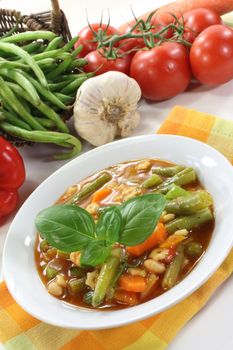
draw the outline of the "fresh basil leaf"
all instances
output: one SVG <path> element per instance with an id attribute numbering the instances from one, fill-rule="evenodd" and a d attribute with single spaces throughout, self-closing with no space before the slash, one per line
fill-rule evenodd
<path id="1" fill-rule="evenodd" d="M 98 239 L 100 240 L 104 240 L 107 242 L 111 244 L 117 242 L 118 242 L 121 229 L 122 225 L 122 218 L 121 213 L 118 207 L 114 206 L 112 206 L 104 211 L 101 215 L 98 221 L 96 228 L 96 234 Z"/>
<path id="2" fill-rule="evenodd" d="M 37 229 L 49 243 L 54 247 L 60 250 L 67 252 L 71 252 L 81 250 L 94 240 L 95 224 L 93 219 L 91 215 L 85 210 L 77 206 L 73 205 L 55 205 L 43 210 L 37 215 L 35 223 Z"/>
<path id="3" fill-rule="evenodd" d="M 161 194 L 146 194 L 131 199 L 125 202 L 119 207 L 122 217 L 123 221 L 123 225 L 120 237 L 119 242 L 127 246 L 133 246 L 139 244 L 143 242 L 150 236 L 154 229 L 165 207 L 166 201 L 165 197 Z"/>
<path id="4" fill-rule="evenodd" d="M 108 246 L 106 247 L 104 243 L 104 241 L 91 241 L 85 248 L 81 253 L 81 257 L 80 259 L 81 265 L 93 266 L 93 267 L 98 265 L 104 263 L 110 254 L 111 252 L 112 247 Z"/>

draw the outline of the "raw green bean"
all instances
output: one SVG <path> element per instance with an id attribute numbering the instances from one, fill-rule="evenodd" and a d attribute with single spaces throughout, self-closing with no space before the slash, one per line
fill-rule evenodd
<path id="1" fill-rule="evenodd" d="M 62 94 L 69 94 L 76 91 L 82 84 L 85 81 L 90 77 L 92 76 L 92 73 L 88 73 L 84 75 L 81 75 L 75 80 L 71 82 L 64 88 L 61 91 Z"/>
<path id="2" fill-rule="evenodd" d="M 73 136 L 68 134 L 56 132 L 46 131 L 41 131 L 35 130 L 29 131 L 22 129 L 4 121 L 0 123 L 0 128 L 9 134 L 20 138 L 27 141 L 43 143 L 52 143 L 63 147 L 72 148 L 72 151 L 60 154 L 54 156 L 55 159 L 66 159 L 71 158 L 75 156 L 80 153 L 81 149 L 81 144 L 79 140 Z"/>
<path id="3" fill-rule="evenodd" d="M 73 103 L 75 98 L 74 96 L 68 96 L 64 94 L 58 93 L 57 92 L 53 94 L 61 100 L 61 102 L 62 102 L 67 105 L 68 104 Z"/>
<path id="4" fill-rule="evenodd" d="M 213 202 L 212 198 L 208 192 L 204 191 L 198 191 L 194 192 L 189 194 L 191 195 L 184 197 L 179 197 L 175 199 L 167 201 L 165 209 L 168 213 L 172 213 L 180 215 L 187 215 L 192 214 L 200 210 L 208 207 L 213 204 Z"/>
<path id="5" fill-rule="evenodd" d="M 31 130 L 30 126 L 22 120 L 16 115 L 10 112 L 5 110 L 1 110 L 1 113 L 5 116 L 5 120 L 10 123 L 19 127 L 27 130 Z"/>
<path id="6" fill-rule="evenodd" d="M 51 91 L 59 91 L 63 88 L 68 85 L 67 81 L 61 81 L 63 82 L 53 83 L 49 83 L 48 86 Z M 1 66 L 1 61 L 0 63 L 0 68 Z"/>
<path id="7" fill-rule="evenodd" d="M 118 269 L 120 265 L 122 254 L 122 249 L 120 248 L 115 248 L 112 253 L 110 257 L 107 260 L 102 266 L 100 272 L 94 292 L 94 294 L 92 300 L 92 306 L 95 307 L 99 306 L 103 301 L 105 297 L 107 291 L 111 284 L 116 272 Z"/>
<path id="8" fill-rule="evenodd" d="M 63 51 L 70 51 L 74 46 L 74 45 L 77 41 L 79 37 L 77 36 L 76 36 L 70 40 L 67 44 L 63 46 Z M 82 46 L 80 44 L 81 48 L 80 51 L 82 50 Z"/>
<path id="9" fill-rule="evenodd" d="M 2 36 L 1 35 L 1 39 L 6 38 L 10 36 L 18 30 L 18 23 L 7 32 Z"/>
<path id="10" fill-rule="evenodd" d="M 67 108 L 64 104 L 64 103 L 59 100 L 52 92 L 46 89 L 42 86 L 40 84 L 37 80 L 33 78 L 28 74 L 24 72 L 24 76 L 33 84 L 36 89 L 45 99 L 61 109 L 66 110 Z M 68 130 L 66 127 L 66 131 Z"/>
<path id="11" fill-rule="evenodd" d="M 30 113 L 28 113 L 18 100 L 14 93 L 5 81 L 0 76 L 1 94 L 1 95 L 4 101 L 7 101 L 15 112 L 19 115 L 20 115 L 23 120 L 33 128 L 31 129 L 40 130 L 45 130 L 33 117 Z"/>
<path id="12" fill-rule="evenodd" d="M 192 215 L 180 217 L 173 220 L 165 224 L 167 232 L 170 234 L 174 233 L 176 230 L 185 229 L 189 230 L 195 228 L 196 228 L 207 222 L 211 221 L 213 219 L 213 215 L 210 209 L 206 208 L 199 211 Z"/>
<path id="13" fill-rule="evenodd" d="M 79 278 L 79 279 L 76 278 L 69 280 L 68 285 L 70 289 L 73 294 L 76 294 L 86 289 L 87 287 L 85 283 L 86 278 L 84 276 L 83 278 Z"/>
<path id="14" fill-rule="evenodd" d="M 56 268 L 51 267 L 48 265 L 47 264 L 46 270 L 45 270 L 47 278 L 50 280 L 52 279 L 58 274 L 59 270 L 55 269 Z"/>
<path id="15" fill-rule="evenodd" d="M 41 113 L 54 122 L 57 126 L 58 130 L 59 130 L 66 133 L 70 131 L 69 130 L 67 126 L 62 120 L 58 114 L 51 108 L 47 105 L 41 101 L 40 105 L 38 106 L 34 105 Z M 23 91 L 20 87 L 15 84 L 8 82 L 7 81 L 7 85 L 18 95 L 28 101 L 28 102 L 33 104 L 28 94 Z"/>
<path id="16" fill-rule="evenodd" d="M 70 66 L 70 70 L 72 71 L 73 69 L 85 66 L 88 62 L 87 60 L 83 58 L 78 58 L 80 59 L 75 59 Z"/>
<path id="17" fill-rule="evenodd" d="M 42 42 L 36 42 L 38 41 L 34 42 L 33 42 L 23 46 L 20 47 L 25 51 L 29 53 L 33 53 L 34 52 L 40 48 L 41 48 L 42 44 Z"/>
<path id="18" fill-rule="evenodd" d="M 49 248 L 49 244 L 47 240 L 43 239 L 40 244 L 40 250 L 44 252 L 46 252 Z"/>
<path id="19" fill-rule="evenodd" d="M 162 282 L 162 288 L 165 290 L 171 289 L 177 282 L 178 278 L 183 266 L 184 260 L 184 249 L 183 245 L 179 245 L 177 248 L 177 252 L 175 257 L 168 267 L 164 275 Z"/>
<path id="20" fill-rule="evenodd" d="M 1 69 L 0 71 L 0 75 L 2 75 L 8 78 L 9 78 L 15 82 L 25 90 L 30 96 L 33 102 L 37 107 L 41 102 L 40 98 L 36 90 L 29 80 L 24 77 L 20 70 L 13 70 Z"/>
<path id="21" fill-rule="evenodd" d="M 60 54 L 64 53 L 63 49 L 61 48 L 62 49 L 58 49 L 50 51 L 44 52 L 37 54 L 33 55 L 33 59 L 36 61 L 41 60 L 47 58 L 55 58 L 57 59 L 59 55 Z"/>
<path id="22" fill-rule="evenodd" d="M 190 192 L 185 190 L 181 187 L 174 184 L 173 184 L 171 189 L 166 193 L 165 198 L 168 200 L 177 199 L 175 198 L 182 197 L 186 197 L 190 195 Z"/>
<path id="23" fill-rule="evenodd" d="M 9 61 L 5 60 L 2 58 L 0 60 L 0 69 L 6 68 L 7 70 L 8 68 L 11 69 L 20 68 L 27 69 L 28 67 L 28 66 L 22 63 L 13 61 Z"/>
<path id="24" fill-rule="evenodd" d="M 65 71 L 66 71 L 72 62 L 72 57 L 70 58 L 66 60 L 65 60 L 61 63 L 53 70 L 49 72 L 46 76 L 47 79 L 53 79 L 58 76 Z"/>
<path id="25" fill-rule="evenodd" d="M 8 53 L 12 53 L 22 58 L 24 62 L 26 62 L 31 68 L 41 83 L 44 87 L 47 87 L 47 81 L 41 69 L 32 57 L 32 56 L 22 49 L 16 45 L 10 43 L 2 42 L 0 40 L 0 51 L 6 52 Z"/>
<path id="26" fill-rule="evenodd" d="M 2 121 L 6 120 L 6 118 L 2 111 L 0 111 L 0 121 Z"/>
<path id="27" fill-rule="evenodd" d="M 111 176 L 109 173 L 105 172 L 103 173 L 101 173 L 97 178 L 90 182 L 84 185 L 78 193 L 73 195 L 67 202 L 68 203 L 75 204 L 79 202 L 81 200 L 85 198 L 95 191 L 102 187 L 104 184 L 111 180 Z"/>
<path id="28" fill-rule="evenodd" d="M 76 74 L 70 73 L 72 74 L 65 74 L 58 78 L 56 78 L 55 77 L 54 82 L 69 81 L 69 82 L 72 81 L 73 81 L 80 77 L 80 75 L 86 74 L 87 73 Z"/>
<path id="29" fill-rule="evenodd" d="M 151 176 L 142 183 L 142 187 L 146 188 L 150 188 L 156 186 L 157 186 L 163 182 L 163 181 L 160 176 L 156 174 L 152 174 Z"/>
<path id="30" fill-rule="evenodd" d="M 52 58 L 47 58 L 37 61 L 37 63 L 40 67 L 44 69 L 45 68 L 49 68 L 51 69 L 55 63 L 55 60 Z"/>
<path id="31" fill-rule="evenodd" d="M 36 121 L 37 119 L 38 123 L 47 129 L 50 129 L 56 126 L 55 122 L 49 119 L 44 118 L 40 117 L 34 117 Z"/>
<path id="32" fill-rule="evenodd" d="M 51 51 L 56 49 L 60 46 L 63 41 L 63 38 L 61 37 L 55 37 L 48 45 L 46 49 L 45 48 L 44 52 Z"/>
<path id="33" fill-rule="evenodd" d="M 154 190 L 157 192 L 159 192 L 164 194 L 168 192 L 172 187 L 173 184 L 180 185 L 185 185 L 194 182 L 196 179 L 196 174 L 193 168 L 185 168 L 185 169 L 181 171 L 172 177 L 171 177 L 166 180 Z"/>
<path id="34" fill-rule="evenodd" d="M 57 35 L 50 31 L 27 31 L 25 32 L 16 34 L 12 36 L 0 39 L 0 42 L 11 43 L 15 43 L 27 41 L 33 41 L 38 39 L 47 40 L 51 40 Z"/>
<path id="35" fill-rule="evenodd" d="M 176 175 L 176 174 L 185 169 L 185 167 L 183 166 L 176 165 L 174 166 L 157 166 L 153 168 L 152 169 L 152 173 L 155 173 L 162 176 L 169 177 Z"/>
<path id="36" fill-rule="evenodd" d="M 70 276 L 73 277 L 78 277 L 80 278 L 86 276 L 87 272 L 82 268 L 76 266 L 72 266 L 69 271 L 70 271 Z"/>

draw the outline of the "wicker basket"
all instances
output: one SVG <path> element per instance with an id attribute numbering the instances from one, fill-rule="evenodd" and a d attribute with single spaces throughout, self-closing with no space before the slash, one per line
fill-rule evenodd
<path id="1" fill-rule="evenodd" d="M 0 9 L 0 37 L 17 25 L 17 32 L 22 32 L 30 30 L 50 30 L 57 34 L 62 36 L 65 42 L 71 39 L 71 35 L 66 17 L 64 13 L 59 6 L 58 0 L 51 0 L 52 10 L 35 14 L 27 15 L 22 15 L 19 11 L 7 9 Z"/>

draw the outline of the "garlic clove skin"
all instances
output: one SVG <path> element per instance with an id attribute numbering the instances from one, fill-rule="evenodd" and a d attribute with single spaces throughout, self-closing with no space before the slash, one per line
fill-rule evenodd
<path id="1" fill-rule="evenodd" d="M 123 73 L 114 71 L 111 71 L 89 79 L 82 84 L 77 93 L 76 100 L 74 107 L 74 125 L 76 130 L 82 138 L 86 140 L 96 147 L 106 143 L 113 141 L 116 136 L 126 137 L 137 127 L 140 121 L 140 115 L 137 109 L 137 104 L 141 97 L 141 90 L 137 82 Z"/>

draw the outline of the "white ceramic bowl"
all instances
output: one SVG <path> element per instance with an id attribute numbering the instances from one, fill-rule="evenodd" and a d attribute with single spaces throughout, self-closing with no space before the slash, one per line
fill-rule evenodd
<path id="1" fill-rule="evenodd" d="M 164 310 L 179 302 L 193 292 L 209 278 L 220 265 L 232 247 L 233 239 L 232 231 L 233 223 L 233 169 L 231 165 L 219 152 L 205 144 L 188 138 L 168 135 L 146 135 L 118 141 L 95 149 L 71 161 L 53 174 L 36 189 L 20 209 L 9 230 L 4 249 L 4 276 L 8 287 L 15 300 L 29 313 L 39 319 L 53 325 L 70 328 L 89 329 L 111 328 L 133 322 L 151 316 Z M 215 206 L 216 224 L 210 244 L 205 255 L 190 274 L 181 282 L 169 291 L 151 301 L 129 308 L 116 311 L 103 312 L 74 307 L 59 300 L 48 294 L 37 273 L 34 260 L 34 243 L 36 232 L 34 225 L 36 214 L 45 207 L 51 206 L 67 187 L 98 171 L 110 166 L 121 162 L 141 158 L 158 158 L 194 167 L 205 188 L 213 195 Z"/>

